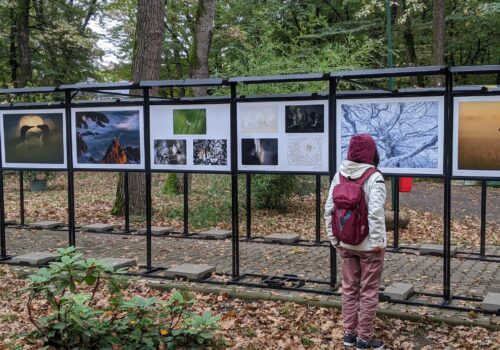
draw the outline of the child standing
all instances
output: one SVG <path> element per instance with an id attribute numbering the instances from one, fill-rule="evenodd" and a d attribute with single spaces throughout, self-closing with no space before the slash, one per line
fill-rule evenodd
<path id="1" fill-rule="evenodd" d="M 384 258 L 384 249 L 386 245 L 386 233 L 384 209 L 384 205 L 386 198 L 386 189 L 383 177 L 379 172 L 374 170 L 378 164 L 379 160 L 376 144 L 372 137 L 366 134 L 360 134 L 352 137 L 349 144 L 347 160 L 343 161 L 331 184 L 324 214 L 328 238 L 341 256 L 343 280 L 342 287 L 342 309 L 345 335 L 343 345 L 351 347 L 355 345 L 357 349 L 373 349 L 380 350 L 385 347 L 381 340 L 373 338 L 373 324 L 378 303 L 379 290 Z M 363 188 L 367 208 L 368 234 L 359 244 L 353 245 L 340 241 L 334 236 L 334 231 L 332 227 L 332 214 L 335 209 L 333 192 L 336 186 L 345 181 L 356 182 Z"/>

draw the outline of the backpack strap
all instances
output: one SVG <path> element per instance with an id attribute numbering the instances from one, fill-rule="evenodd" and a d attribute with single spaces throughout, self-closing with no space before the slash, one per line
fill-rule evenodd
<path id="1" fill-rule="evenodd" d="M 340 172 L 341 171 L 338 172 L 339 176 L 339 183 L 352 182 L 354 182 L 358 184 L 363 184 L 372 174 L 376 172 L 380 172 L 378 168 L 374 167 L 367 169 L 360 178 L 356 179 L 347 178 L 343 176 Z"/>
<path id="2" fill-rule="evenodd" d="M 370 176 L 376 172 L 380 172 L 379 171 L 376 167 L 374 167 L 366 170 L 361 177 L 355 180 L 356 183 L 360 185 L 364 184 L 364 182 L 370 178 Z"/>

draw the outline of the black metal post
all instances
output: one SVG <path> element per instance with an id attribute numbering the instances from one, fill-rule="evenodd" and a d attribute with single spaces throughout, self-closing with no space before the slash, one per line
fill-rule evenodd
<path id="1" fill-rule="evenodd" d="M 251 195 L 251 174 L 247 172 L 246 177 L 246 235 L 247 239 L 251 239 L 251 219 L 252 211 L 251 204 L 252 206 Z"/>
<path id="2" fill-rule="evenodd" d="M 123 174 L 124 178 L 124 183 L 123 181 L 124 189 L 124 210 L 125 228 L 125 232 L 130 232 L 130 206 L 129 185 L 129 173 L 125 171 Z"/>
<path id="3" fill-rule="evenodd" d="M 152 272 L 152 234 L 151 230 L 152 222 L 152 182 L 150 158 L 150 112 L 149 89 L 144 87 L 143 94 L 144 132 L 145 167 L 146 201 L 146 251 L 147 249 L 146 266 L 147 272 Z"/>
<path id="4" fill-rule="evenodd" d="M 25 225 L 25 215 L 24 196 L 24 172 L 20 170 L 19 174 L 19 178 L 20 196 L 19 200 L 20 210 L 20 225 L 23 226 Z"/>
<path id="5" fill-rule="evenodd" d="M 185 236 L 189 235 L 189 177 L 188 173 L 183 173 L 183 206 L 184 210 L 183 212 L 184 216 L 183 225 L 183 233 Z"/>
<path id="6" fill-rule="evenodd" d="M 321 241 L 321 226 L 322 222 L 321 215 L 321 178 L 320 174 L 315 176 L 316 182 L 316 213 L 315 234 L 315 241 L 318 245 Z"/>
<path id="7" fill-rule="evenodd" d="M 399 205 L 399 178 L 400 177 L 397 176 L 393 177 L 393 183 L 392 190 L 395 192 L 392 194 L 393 204 L 393 213 L 394 217 L 393 224 L 394 225 L 393 230 L 393 248 L 395 249 L 399 249 L 399 214 L 400 210 Z"/>
<path id="8" fill-rule="evenodd" d="M 486 252 L 485 245 L 486 247 L 486 223 L 487 189 L 487 181 L 482 179 L 481 184 L 481 214 L 480 237 L 480 254 L 481 258 L 485 258 Z"/>
<path id="9" fill-rule="evenodd" d="M 3 260 L 7 259 L 6 237 L 5 222 L 5 212 L 4 193 L 4 189 L 3 172 L 4 171 L 0 170 L 0 259 Z M 1 154 L 0 156 L 0 165 L 1 163 Z"/>
<path id="10" fill-rule="evenodd" d="M 337 144 L 336 133 L 337 113 L 336 109 L 337 91 L 338 79 L 330 77 L 329 82 L 328 111 L 328 119 L 329 123 L 328 134 L 329 166 L 330 180 L 330 184 L 333 179 L 337 166 L 337 160 L 336 156 Z M 331 287 L 335 288 L 337 283 L 337 253 L 331 244 L 329 245 L 330 253 L 330 283 Z"/>
<path id="11" fill-rule="evenodd" d="M 451 229 L 451 176 L 452 168 L 451 164 L 452 146 L 453 115 L 452 106 L 452 76 L 449 71 L 449 69 L 446 69 L 445 80 L 446 80 L 445 105 L 445 126 L 445 160 L 444 195 L 444 228 L 443 275 L 443 296 L 445 305 L 451 301 Z"/>
<path id="12" fill-rule="evenodd" d="M 237 97 L 236 84 L 232 83 L 230 86 L 231 93 L 230 102 L 230 109 L 231 151 L 231 186 L 232 208 L 232 278 L 235 279 L 239 278 L 239 228 L 238 205 L 238 186 L 237 163 L 238 146 L 237 141 Z"/>
<path id="13" fill-rule="evenodd" d="M 72 123 L 71 112 L 71 104 L 72 98 L 70 90 L 65 90 L 65 102 L 66 124 L 66 135 L 67 163 L 68 199 L 68 230 L 69 246 L 76 246 L 75 212 L 74 178 L 73 162 L 71 128 Z"/>

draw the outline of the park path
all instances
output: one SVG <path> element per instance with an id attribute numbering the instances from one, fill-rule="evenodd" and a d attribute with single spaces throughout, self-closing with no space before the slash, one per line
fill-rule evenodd
<path id="1" fill-rule="evenodd" d="M 240 273 L 249 273 L 271 275 L 296 274 L 302 278 L 329 281 L 329 249 L 323 246 L 301 247 L 265 244 L 253 242 L 240 242 Z M 231 273 L 231 240 L 220 241 L 164 237 L 153 237 L 153 266 L 168 267 L 176 264 L 187 263 L 208 264 L 216 266 L 218 272 Z M 417 291 L 423 292 L 440 293 L 442 282 L 442 257 L 422 256 L 411 253 L 394 253 L 386 252 L 383 285 L 387 286 L 394 282 L 411 282 Z M 457 295 L 482 298 L 489 292 L 500 293 L 500 263 L 461 259 L 453 259 L 451 269 L 452 294 Z M 146 249 L 146 241 L 144 236 L 111 234 L 82 233 L 78 232 L 76 236 L 76 245 L 85 256 L 98 258 L 111 257 L 121 257 L 134 258 L 140 264 L 145 265 Z M 44 231 L 8 229 L 7 234 L 8 255 L 16 255 L 38 251 L 54 251 L 59 247 L 65 247 L 68 241 L 67 233 L 63 231 Z M 488 247 L 487 254 L 500 254 L 500 247 Z"/>
<path id="2" fill-rule="evenodd" d="M 406 208 L 428 212 L 438 215 L 443 215 L 443 204 L 444 188 L 443 184 L 431 182 L 414 182 L 411 193 L 400 193 L 400 205 L 402 209 Z M 480 217 L 481 200 L 480 202 L 481 190 L 481 186 L 466 186 L 454 184 L 452 187 L 451 200 L 452 218 L 460 218 L 468 216 L 473 216 Z M 500 224 L 500 188 L 488 187 L 487 198 L 487 223 L 493 223 Z M 388 185 L 388 189 L 387 197 L 389 202 L 391 194 L 390 185 Z"/>

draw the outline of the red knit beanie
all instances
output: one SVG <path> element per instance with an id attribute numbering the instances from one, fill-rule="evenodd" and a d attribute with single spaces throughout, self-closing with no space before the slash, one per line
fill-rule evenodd
<path id="1" fill-rule="evenodd" d="M 373 138 L 368 134 L 359 134 L 351 137 L 348 150 L 347 159 L 351 161 L 359 163 L 363 163 L 375 165 L 375 160 L 377 153 L 377 149 L 376 144 Z"/>

